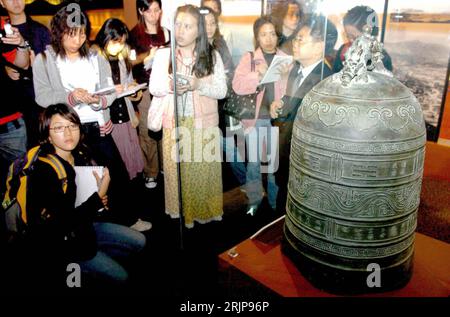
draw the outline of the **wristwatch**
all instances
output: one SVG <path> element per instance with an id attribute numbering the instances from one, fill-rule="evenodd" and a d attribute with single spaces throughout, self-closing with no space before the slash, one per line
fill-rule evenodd
<path id="1" fill-rule="evenodd" d="M 31 47 L 28 41 L 25 40 L 24 43 L 24 45 L 20 46 L 22 45 L 18 45 L 17 48 L 23 50 L 27 50 L 31 49 Z"/>

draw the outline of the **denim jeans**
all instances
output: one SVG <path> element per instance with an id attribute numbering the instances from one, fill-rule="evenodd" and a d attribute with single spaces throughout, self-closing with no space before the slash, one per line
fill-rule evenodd
<path id="1" fill-rule="evenodd" d="M 4 133 L 0 133 L 0 156 L 7 161 L 12 162 L 17 158 L 25 154 L 27 141 L 25 122 L 22 118 L 16 120 L 19 124 L 17 128 L 13 122 L 6 123 L 4 128 L 8 131 Z"/>
<path id="2" fill-rule="evenodd" d="M 239 144 L 242 137 L 242 131 L 226 131 L 227 135 L 223 135 L 222 141 L 223 151 L 225 155 L 225 162 L 229 163 L 233 174 L 241 187 L 243 185 L 246 183 L 246 169 L 245 162 L 241 156 Z M 237 143 L 236 145 L 235 138 L 235 134 L 237 137 Z M 243 144 L 245 147 L 245 140 Z"/>
<path id="3" fill-rule="evenodd" d="M 115 260 L 120 259 L 124 259 L 132 255 L 137 253 L 143 249 L 146 243 L 146 238 L 142 233 L 121 225 L 110 223 L 94 223 L 95 230 L 97 239 L 98 251 L 95 257 L 89 260 L 79 262 L 82 272 L 92 276 L 96 278 L 117 284 L 122 284 L 128 280 L 128 274 L 124 267 Z"/>
<path id="4" fill-rule="evenodd" d="M 25 123 L 23 119 L 20 118 L 15 121 L 17 121 L 16 126 L 13 122 L 9 122 L 1 127 L 6 131 L 0 134 L 0 183 L 1 181 L 0 190 L 0 194 L 4 194 L 6 177 L 8 171 L 9 165 L 15 160 L 26 153 L 26 149 L 27 139 Z"/>
<path id="5" fill-rule="evenodd" d="M 267 173 L 267 197 L 271 208 L 275 209 L 278 191 L 278 187 L 276 184 L 274 174 L 275 170 L 269 167 L 275 160 L 278 161 L 277 157 L 278 155 L 278 134 L 276 134 L 276 139 L 272 139 L 272 133 L 277 132 L 276 128 L 272 127 L 270 119 L 257 119 L 255 126 L 246 136 L 246 142 L 248 159 L 245 188 L 247 193 L 248 201 L 249 205 L 260 205 L 263 197 L 264 190 L 262 182 L 262 173 Z M 264 159 L 268 161 L 268 166 L 261 165 L 261 159 Z"/>

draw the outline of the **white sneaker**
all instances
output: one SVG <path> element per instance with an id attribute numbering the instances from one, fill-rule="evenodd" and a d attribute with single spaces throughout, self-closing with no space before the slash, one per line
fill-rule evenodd
<path id="1" fill-rule="evenodd" d="M 152 224 L 150 222 L 141 220 L 142 219 L 138 219 L 136 223 L 134 225 L 130 226 L 130 228 L 140 232 L 147 231 L 151 229 L 152 228 Z"/>
<path id="2" fill-rule="evenodd" d="M 259 206 L 255 204 L 252 205 L 251 204 L 247 210 L 246 214 L 247 214 L 251 216 L 255 216 Z"/>
<path id="3" fill-rule="evenodd" d="M 145 184 L 146 188 L 152 189 L 156 187 L 157 185 L 156 179 L 152 177 L 146 177 L 145 180 Z"/>

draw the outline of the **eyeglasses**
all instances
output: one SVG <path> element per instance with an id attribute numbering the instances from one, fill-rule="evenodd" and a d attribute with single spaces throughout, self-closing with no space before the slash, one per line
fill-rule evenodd
<path id="1" fill-rule="evenodd" d="M 292 38 L 292 42 L 297 45 L 301 44 L 299 43 L 306 44 L 304 43 L 315 42 L 312 40 L 306 40 L 302 37 L 297 37 L 293 39 Z"/>
<path id="2" fill-rule="evenodd" d="M 80 128 L 78 124 L 72 123 L 71 124 L 64 126 L 63 125 L 52 127 L 54 128 L 48 128 L 56 133 L 63 133 L 67 127 L 70 131 L 76 132 L 74 131 L 79 131 Z"/>

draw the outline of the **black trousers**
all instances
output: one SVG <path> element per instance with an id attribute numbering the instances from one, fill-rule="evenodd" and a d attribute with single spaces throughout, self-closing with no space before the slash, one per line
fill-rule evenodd
<path id="1" fill-rule="evenodd" d="M 287 187 L 289 179 L 289 169 L 291 140 L 293 128 L 293 121 L 289 120 L 284 122 L 276 121 L 272 123 L 279 128 L 279 164 L 278 169 L 275 173 L 275 181 L 278 187 L 277 204 L 277 210 L 283 214 L 287 211 L 285 210 L 286 204 L 288 191 Z"/>

